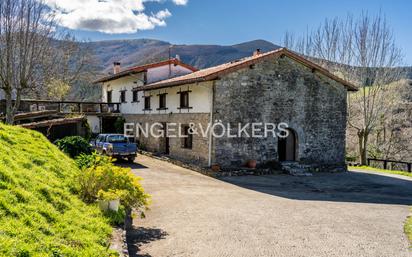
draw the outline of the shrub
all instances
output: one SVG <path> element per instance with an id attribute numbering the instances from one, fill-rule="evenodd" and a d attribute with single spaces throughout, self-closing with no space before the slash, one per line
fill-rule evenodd
<path id="1" fill-rule="evenodd" d="M 101 196 L 108 195 L 116 191 L 122 205 L 129 209 L 134 208 L 141 210 L 148 206 L 150 196 L 145 193 L 140 183 L 141 178 L 137 177 L 132 173 L 130 168 L 125 168 L 116 166 L 111 163 L 105 163 L 107 164 L 88 167 L 82 170 L 78 177 L 78 188 L 80 195 L 85 202 L 94 202 Z"/>
<path id="2" fill-rule="evenodd" d="M 140 178 L 134 175 L 129 168 L 123 168 L 113 165 L 113 159 L 109 157 L 100 155 L 96 151 L 89 155 L 85 154 L 79 155 L 75 161 L 81 171 L 77 176 L 77 190 L 83 200 L 88 203 L 95 202 L 97 199 L 107 201 L 120 199 L 121 207 L 118 212 L 108 210 L 104 212 L 111 224 L 116 225 L 122 224 L 126 215 L 125 209 L 129 210 L 134 207 L 141 212 L 141 216 L 144 217 L 144 210 L 148 205 L 150 196 L 146 194 L 140 184 Z"/>
<path id="3" fill-rule="evenodd" d="M 99 190 L 98 194 L 98 198 L 101 200 L 110 201 L 122 198 L 127 192 L 124 190 L 116 190 L 110 189 L 107 191 Z"/>
<path id="4" fill-rule="evenodd" d="M 353 162 L 357 161 L 357 157 L 356 156 L 352 156 L 348 155 L 346 157 L 346 161 L 349 162 Z"/>
<path id="5" fill-rule="evenodd" d="M 92 130 L 87 120 L 88 119 L 84 119 L 82 122 L 82 126 L 85 130 L 85 133 L 84 137 L 86 140 L 90 140 L 92 136 Z"/>
<path id="6" fill-rule="evenodd" d="M 108 156 L 101 155 L 95 151 L 91 153 L 93 154 L 85 154 L 83 153 L 76 157 L 75 161 L 78 167 L 83 170 L 83 169 L 100 166 L 110 163 L 111 163 L 115 160 Z"/>
<path id="7" fill-rule="evenodd" d="M 355 162 L 359 159 L 358 158 L 357 152 L 351 151 L 347 151 L 345 158 L 346 162 Z"/>
<path id="8" fill-rule="evenodd" d="M 67 154 L 71 157 L 74 158 L 82 154 L 91 154 L 92 152 L 92 148 L 89 143 L 88 141 L 87 141 L 83 138 L 79 136 L 70 136 L 62 139 L 56 140 L 55 143 L 59 149 L 66 153 Z"/>

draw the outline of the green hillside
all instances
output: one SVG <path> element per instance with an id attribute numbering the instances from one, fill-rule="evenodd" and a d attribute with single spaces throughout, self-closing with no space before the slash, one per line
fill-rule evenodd
<path id="1" fill-rule="evenodd" d="M 86 205 L 73 192 L 73 175 L 79 171 L 73 161 L 61 152 L 42 135 L 36 132 L 17 127 L 0 124 L 0 256 L 109 256 L 107 248 L 108 237 L 111 232 L 111 228 L 96 206 Z"/>

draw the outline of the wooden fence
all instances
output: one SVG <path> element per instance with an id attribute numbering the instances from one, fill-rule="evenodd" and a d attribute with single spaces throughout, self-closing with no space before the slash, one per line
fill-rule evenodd
<path id="1" fill-rule="evenodd" d="M 372 158 L 367 158 L 368 166 L 369 166 L 386 169 L 388 169 L 388 166 L 390 166 L 389 169 L 406 171 L 408 172 L 412 172 L 412 162 L 399 161 L 391 160 L 380 159 Z M 379 164 L 377 165 L 372 165 L 374 164 Z"/>
<path id="2" fill-rule="evenodd" d="M 56 111 L 59 113 L 97 113 L 119 113 L 121 103 L 115 102 L 116 103 L 98 102 L 91 102 L 69 101 L 60 101 L 44 100 L 40 100 L 22 99 L 20 105 L 18 112 L 26 113 L 25 112 L 47 111 L 51 110 Z M 5 99 L 0 100 L 0 113 L 5 111 Z"/>

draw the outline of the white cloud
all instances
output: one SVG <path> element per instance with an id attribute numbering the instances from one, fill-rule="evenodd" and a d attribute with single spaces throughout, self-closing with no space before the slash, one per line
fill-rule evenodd
<path id="1" fill-rule="evenodd" d="M 161 10 L 154 14 L 147 14 L 144 12 L 145 8 L 144 3 L 150 1 L 160 2 L 158 0 L 73 0 L 45 0 L 45 3 L 54 11 L 61 26 L 71 29 L 81 29 L 113 34 L 122 33 L 134 33 L 140 30 L 148 30 L 153 29 L 157 26 L 166 26 L 166 19 L 172 15 L 168 9 Z M 177 5 L 187 4 L 187 0 L 172 0 Z"/>
<path id="2" fill-rule="evenodd" d="M 177 5 L 186 5 L 188 2 L 188 0 L 173 0 L 173 2 Z"/>
<path id="3" fill-rule="evenodd" d="M 159 19 L 163 19 L 167 18 L 171 16 L 171 14 L 168 9 L 164 9 L 166 10 L 162 10 L 155 14 L 155 17 Z"/>

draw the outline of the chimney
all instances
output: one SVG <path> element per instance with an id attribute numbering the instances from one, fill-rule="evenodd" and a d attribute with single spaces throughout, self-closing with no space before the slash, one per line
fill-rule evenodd
<path id="1" fill-rule="evenodd" d="M 113 65 L 113 74 L 116 74 L 120 72 L 120 62 L 114 62 Z"/>
<path id="2" fill-rule="evenodd" d="M 259 49 L 257 49 L 253 52 L 253 56 L 256 56 L 261 54 L 261 49 L 257 48 Z"/>

